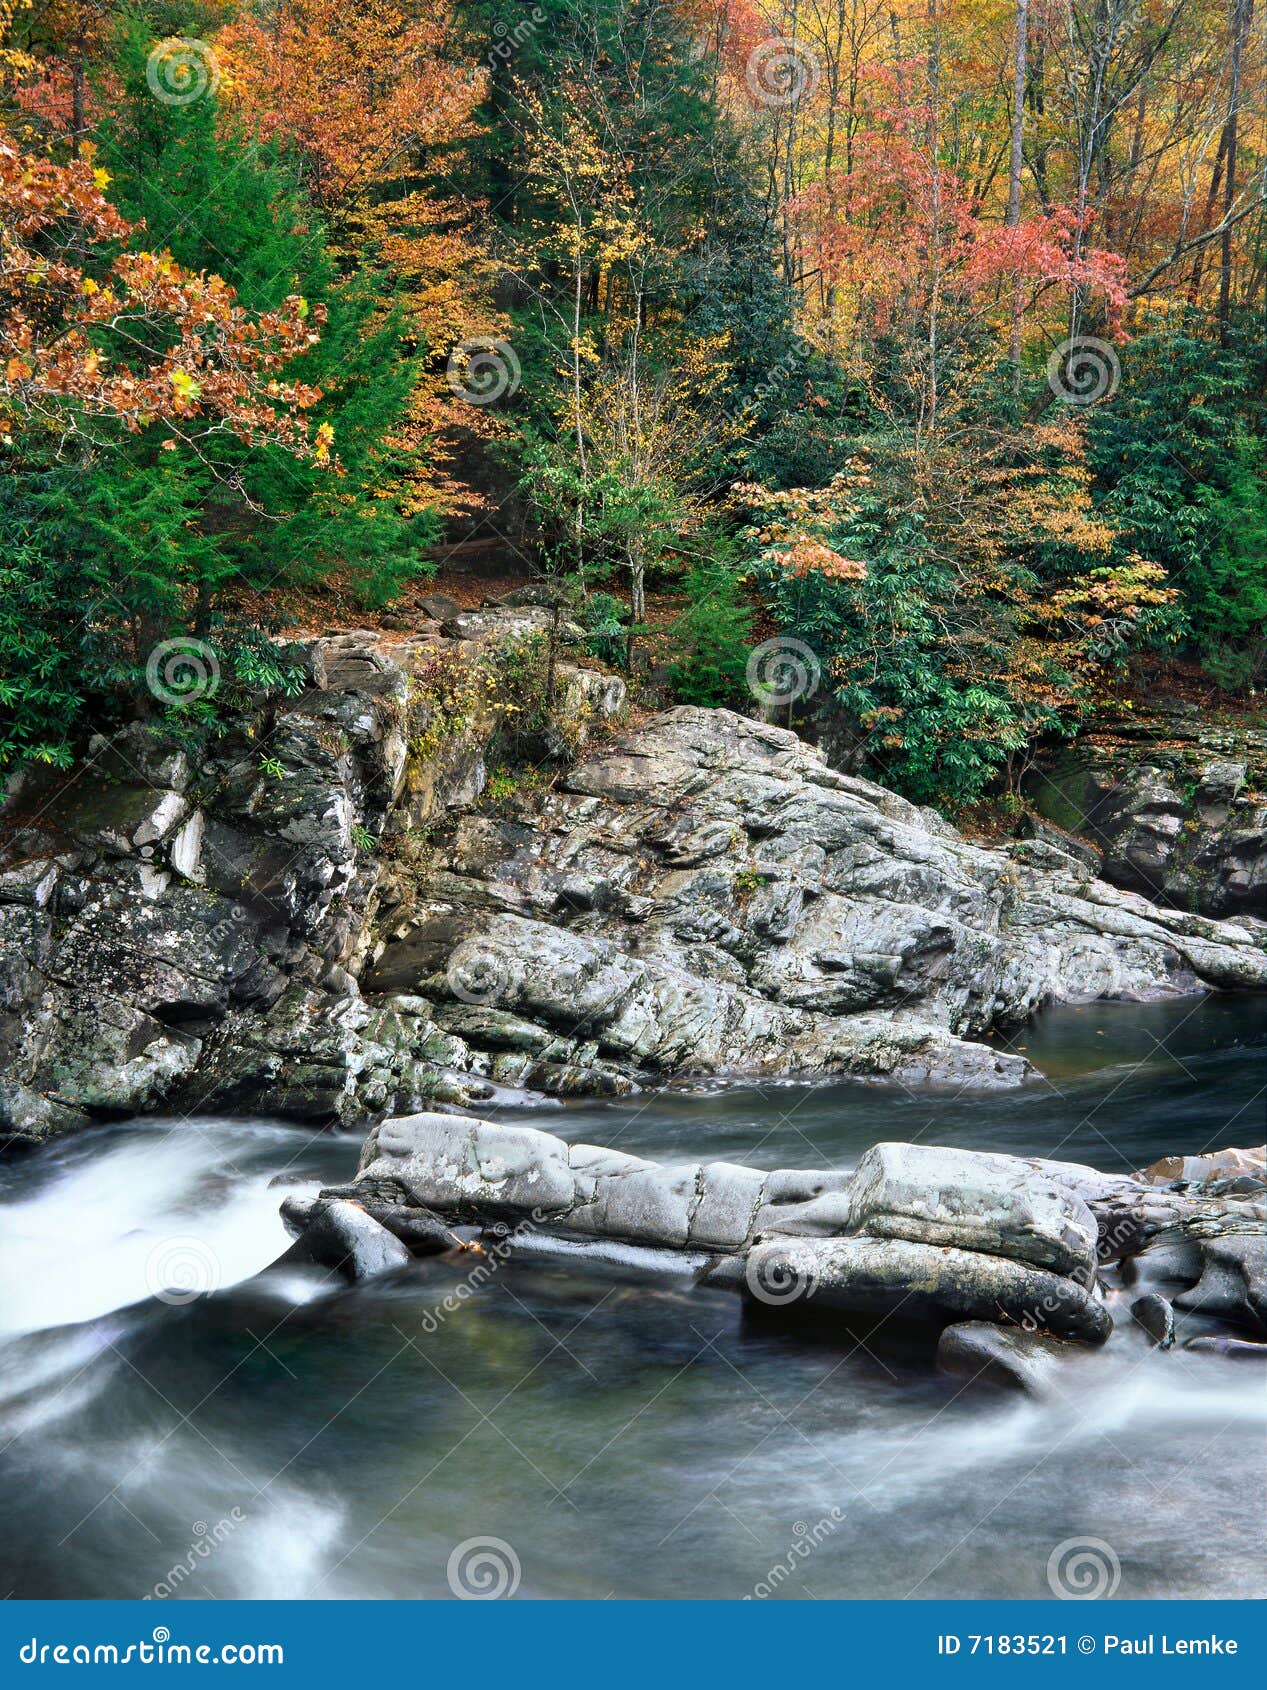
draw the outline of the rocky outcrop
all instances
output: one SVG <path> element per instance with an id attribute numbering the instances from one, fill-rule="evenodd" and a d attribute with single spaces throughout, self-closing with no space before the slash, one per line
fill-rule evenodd
<path id="1" fill-rule="evenodd" d="M 426 830 L 479 799 L 487 781 L 485 758 L 493 728 L 443 735 L 424 757 L 414 751 L 433 732 L 433 708 L 416 678 L 441 651 L 473 663 L 487 641 L 445 638 L 438 626 L 404 639 L 363 632 L 307 641 L 298 648 L 308 682 L 294 698 L 251 698 L 221 712 L 214 732 L 174 720 L 138 722 L 96 740 L 70 776 L 31 769 L 10 784 L 0 813 L 0 1136 L 10 1144 L 66 1131 L 98 1118 L 164 1108 L 267 1112 L 305 1119 L 366 1121 L 401 1103 L 491 1101 L 499 1092 L 483 1073 L 489 1062 L 436 1022 L 430 1004 L 411 994 L 363 996 L 356 983 L 383 912 L 412 897 L 426 868 Z M 562 661 L 557 670 L 558 716 L 574 742 L 623 705 L 623 683 Z M 559 1090 L 570 1045 L 559 1040 Z"/>
<path id="2" fill-rule="evenodd" d="M 1087 863 L 1039 840 L 993 849 L 966 841 L 940 817 L 868 782 L 835 771 L 793 734 L 722 710 L 672 709 L 608 744 L 593 737 L 623 709 L 622 683 L 570 659 L 555 668 L 554 715 L 532 741 L 543 768 L 519 786 L 503 772 L 486 792 L 496 713 L 439 721 L 423 680 L 446 652 L 464 666 L 507 643 L 537 640 L 551 612 L 530 606 L 463 614 L 404 638 L 356 633 L 308 641 L 301 650 L 308 683 L 294 697 L 250 700 L 221 711 L 216 733 L 152 721 L 98 739 L 71 775 L 30 774 L 11 788 L 0 815 L 0 1121 L 11 1140 L 33 1140 L 102 1117 L 160 1109 L 248 1111 L 359 1125 L 407 1109 L 472 1107 L 517 1095 L 620 1094 L 675 1074 L 848 1074 L 985 1086 L 1023 1082 L 1028 1064 L 987 1039 L 1048 1003 L 1267 986 L 1267 925 L 1248 917 L 1219 921 L 1158 906 L 1097 879 Z"/>
<path id="3" fill-rule="evenodd" d="M 1163 716 L 1107 723 L 1032 777 L 1029 794 L 1041 815 L 1078 838 L 1076 848 L 1096 850 L 1106 880 L 1180 907 L 1212 915 L 1267 914 L 1267 727 L 1221 726 L 1194 709 L 1179 708 Z"/>
<path id="4" fill-rule="evenodd" d="M 550 1039 L 583 1037 L 600 1063 L 626 1073 L 848 1071 L 856 1074 L 988 1084 L 1023 1079 L 1025 1063 L 974 1041 L 1050 1002 L 1149 996 L 1267 983 L 1266 928 L 1255 922 L 1221 923 L 1162 909 L 1096 881 L 1084 865 L 1059 854 L 1036 865 L 1024 849 L 992 850 L 968 843 L 938 817 L 866 782 L 834 772 L 793 734 L 722 711 L 682 708 L 668 712 L 574 768 L 552 792 L 499 817 L 463 816 L 451 830 L 427 900 L 392 929 L 362 979 L 367 992 L 412 990 L 445 1004 L 439 1018 L 455 1032 L 518 1047 L 497 1072 L 512 1081 Z"/>
<path id="5" fill-rule="evenodd" d="M 665 1165 L 605 1147 L 570 1143 L 543 1131 L 434 1112 L 387 1120 L 368 1136 L 354 1183 L 322 1194 L 314 1226 L 329 1227 L 323 1204 L 353 1205 L 399 1239 L 416 1229 L 428 1248 L 442 1247 L 446 1226 L 529 1230 L 548 1249 L 551 1240 L 610 1242 L 685 1253 L 703 1282 L 738 1290 L 755 1308 L 863 1324 L 892 1320 L 957 1329 L 942 1342 L 950 1371 L 984 1372 L 1037 1391 L 1061 1350 L 982 1336 L 986 1328 L 1098 1345 L 1114 1328 L 1102 1282 L 1111 1275 L 1121 1286 L 1128 1257 L 1117 1234 L 1122 1217 L 1132 1206 L 1140 1212 L 1129 1254 L 1149 1263 L 1156 1248 L 1156 1187 L 1136 1176 L 1105 1176 L 1081 1165 L 892 1142 L 873 1146 L 852 1173 L 760 1169 L 722 1162 Z M 1252 1189 L 1214 1195 L 1177 1189 L 1161 1235 L 1168 1245 L 1185 1239 L 1203 1253 L 1186 1267 L 1173 1257 L 1150 1267 L 1189 1287 L 1173 1301 L 1182 1312 L 1238 1323 L 1255 1315 L 1267 1253 L 1267 1178 L 1259 1174 Z M 1175 1341 L 1175 1317 L 1165 1297 L 1152 1293 L 1129 1302 L 1129 1315 L 1166 1349 Z M 1261 1153 L 1229 1152 L 1245 1165 L 1261 1165 Z"/>

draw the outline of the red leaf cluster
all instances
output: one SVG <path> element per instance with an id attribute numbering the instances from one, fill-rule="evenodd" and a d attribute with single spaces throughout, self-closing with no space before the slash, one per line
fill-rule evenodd
<path id="1" fill-rule="evenodd" d="M 6 431 L 40 417 L 68 431 L 83 430 L 89 419 L 112 419 L 131 432 L 161 424 L 170 436 L 193 442 L 214 431 L 227 431 L 250 443 L 277 443 L 298 454 L 319 454 L 302 415 L 321 395 L 314 387 L 279 377 L 284 367 L 318 339 L 321 313 L 292 296 L 278 310 L 253 314 L 238 304 L 234 290 L 218 276 L 185 271 L 168 253 L 133 248 L 139 230 L 125 221 L 103 196 L 108 181 L 86 156 L 63 165 L 27 152 L 0 134 L 0 423 Z"/>

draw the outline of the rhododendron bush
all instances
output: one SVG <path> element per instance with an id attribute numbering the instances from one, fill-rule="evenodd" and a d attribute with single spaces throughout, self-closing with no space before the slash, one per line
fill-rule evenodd
<path id="1" fill-rule="evenodd" d="M 1063 421 L 1029 430 L 1023 453 L 1012 436 L 964 438 L 928 450 L 877 440 L 820 489 L 771 492 L 753 486 L 736 490 L 750 515 L 762 579 L 786 623 L 802 631 L 825 660 L 825 693 L 854 726 L 854 752 L 897 786 L 922 801 L 953 805 L 973 797 L 999 771 L 1020 772 L 1026 746 L 1041 732 L 1071 732 L 1093 704 L 1105 676 L 1142 637 L 1165 637 L 1173 626 L 1174 591 L 1157 565 L 1121 552 L 1120 537 L 1092 508 L 1082 425 Z"/>

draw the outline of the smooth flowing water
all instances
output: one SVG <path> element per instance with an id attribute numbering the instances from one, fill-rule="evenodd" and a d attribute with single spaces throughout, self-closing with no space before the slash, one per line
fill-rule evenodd
<path id="1" fill-rule="evenodd" d="M 269 1267 L 289 1243 L 276 1216 L 282 1190 L 350 1177 L 359 1141 L 265 1121 L 193 1119 L 105 1127 L 0 1167 L 0 1596 L 441 1597 L 458 1588 L 517 1588 L 520 1596 L 679 1597 L 1048 1596 L 1077 1544 L 1099 1539 L 1095 1571 L 1124 1597 L 1263 1595 L 1265 1379 L 1257 1364 L 1152 1349 L 1126 1321 L 1103 1351 L 1077 1355 L 1053 1403 L 966 1390 L 934 1373 L 926 1343 L 896 1330 L 826 1341 L 752 1320 L 730 1293 L 697 1289 L 674 1261 L 516 1252 L 474 1285 L 462 1260 L 423 1260 L 388 1282 L 346 1290 L 318 1271 Z M 1018 1038 L 1046 1077 L 1020 1092 L 960 1096 L 839 1084 L 718 1087 L 516 1116 L 567 1135 L 660 1157 L 737 1159 L 764 1166 L 851 1167 L 868 1144 L 884 1137 L 1049 1155 L 1125 1171 L 1164 1153 L 1262 1141 L 1267 1015 L 1263 1000 L 1208 999 L 1150 1006 L 1099 1005 L 1050 1013 Z"/>

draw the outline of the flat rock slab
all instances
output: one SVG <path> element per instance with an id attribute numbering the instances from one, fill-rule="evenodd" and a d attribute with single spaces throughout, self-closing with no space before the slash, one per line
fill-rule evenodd
<path id="1" fill-rule="evenodd" d="M 1094 1270 L 1098 1225 L 1086 1203 L 1073 1192 L 1015 1157 L 918 1144 L 881 1143 L 868 1150 L 859 1164 L 850 1195 L 849 1232 L 957 1247 L 1010 1257 L 1063 1274 L 1078 1273 L 1088 1277 Z"/>
<path id="2" fill-rule="evenodd" d="M 1152 1185 L 1203 1185 L 1220 1182 L 1228 1178 L 1243 1177 L 1262 1183 L 1267 1181 L 1267 1146 L 1231 1147 L 1209 1154 L 1190 1156 L 1178 1155 L 1163 1157 L 1136 1173 L 1134 1178 L 1141 1183 Z"/>
<path id="3" fill-rule="evenodd" d="M 605 1147 L 569 1143 L 539 1129 L 503 1126 L 452 1115 L 424 1113 L 388 1120 L 368 1139 L 357 1181 L 368 1186 L 396 1185 L 407 1204 L 465 1220 L 528 1219 L 547 1232 L 567 1236 L 605 1238 L 679 1249 L 740 1250 L 749 1242 L 768 1198 L 778 1203 L 789 1191 L 816 1198 L 832 1180 L 831 1175 L 775 1174 L 723 1162 L 664 1165 Z"/>
<path id="4" fill-rule="evenodd" d="M 826 1240 L 779 1240 L 755 1246 L 749 1255 L 743 1284 L 747 1296 L 772 1305 L 793 1304 L 856 1315 L 938 1323 L 960 1320 L 1003 1322 L 1094 1343 L 1104 1342 L 1113 1326 L 1106 1306 L 1073 1280 L 1005 1258 L 957 1248 L 899 1240 L 857 1237 Z"/>
<path id="5" fill-rule="evenodd" d="M 1184 1350 L 1212 1354 L 1240 1360 L 1267 1361 L 1267 1343 L 1211 1335 L 1192 1338 L 1184 1345 Z"/>

